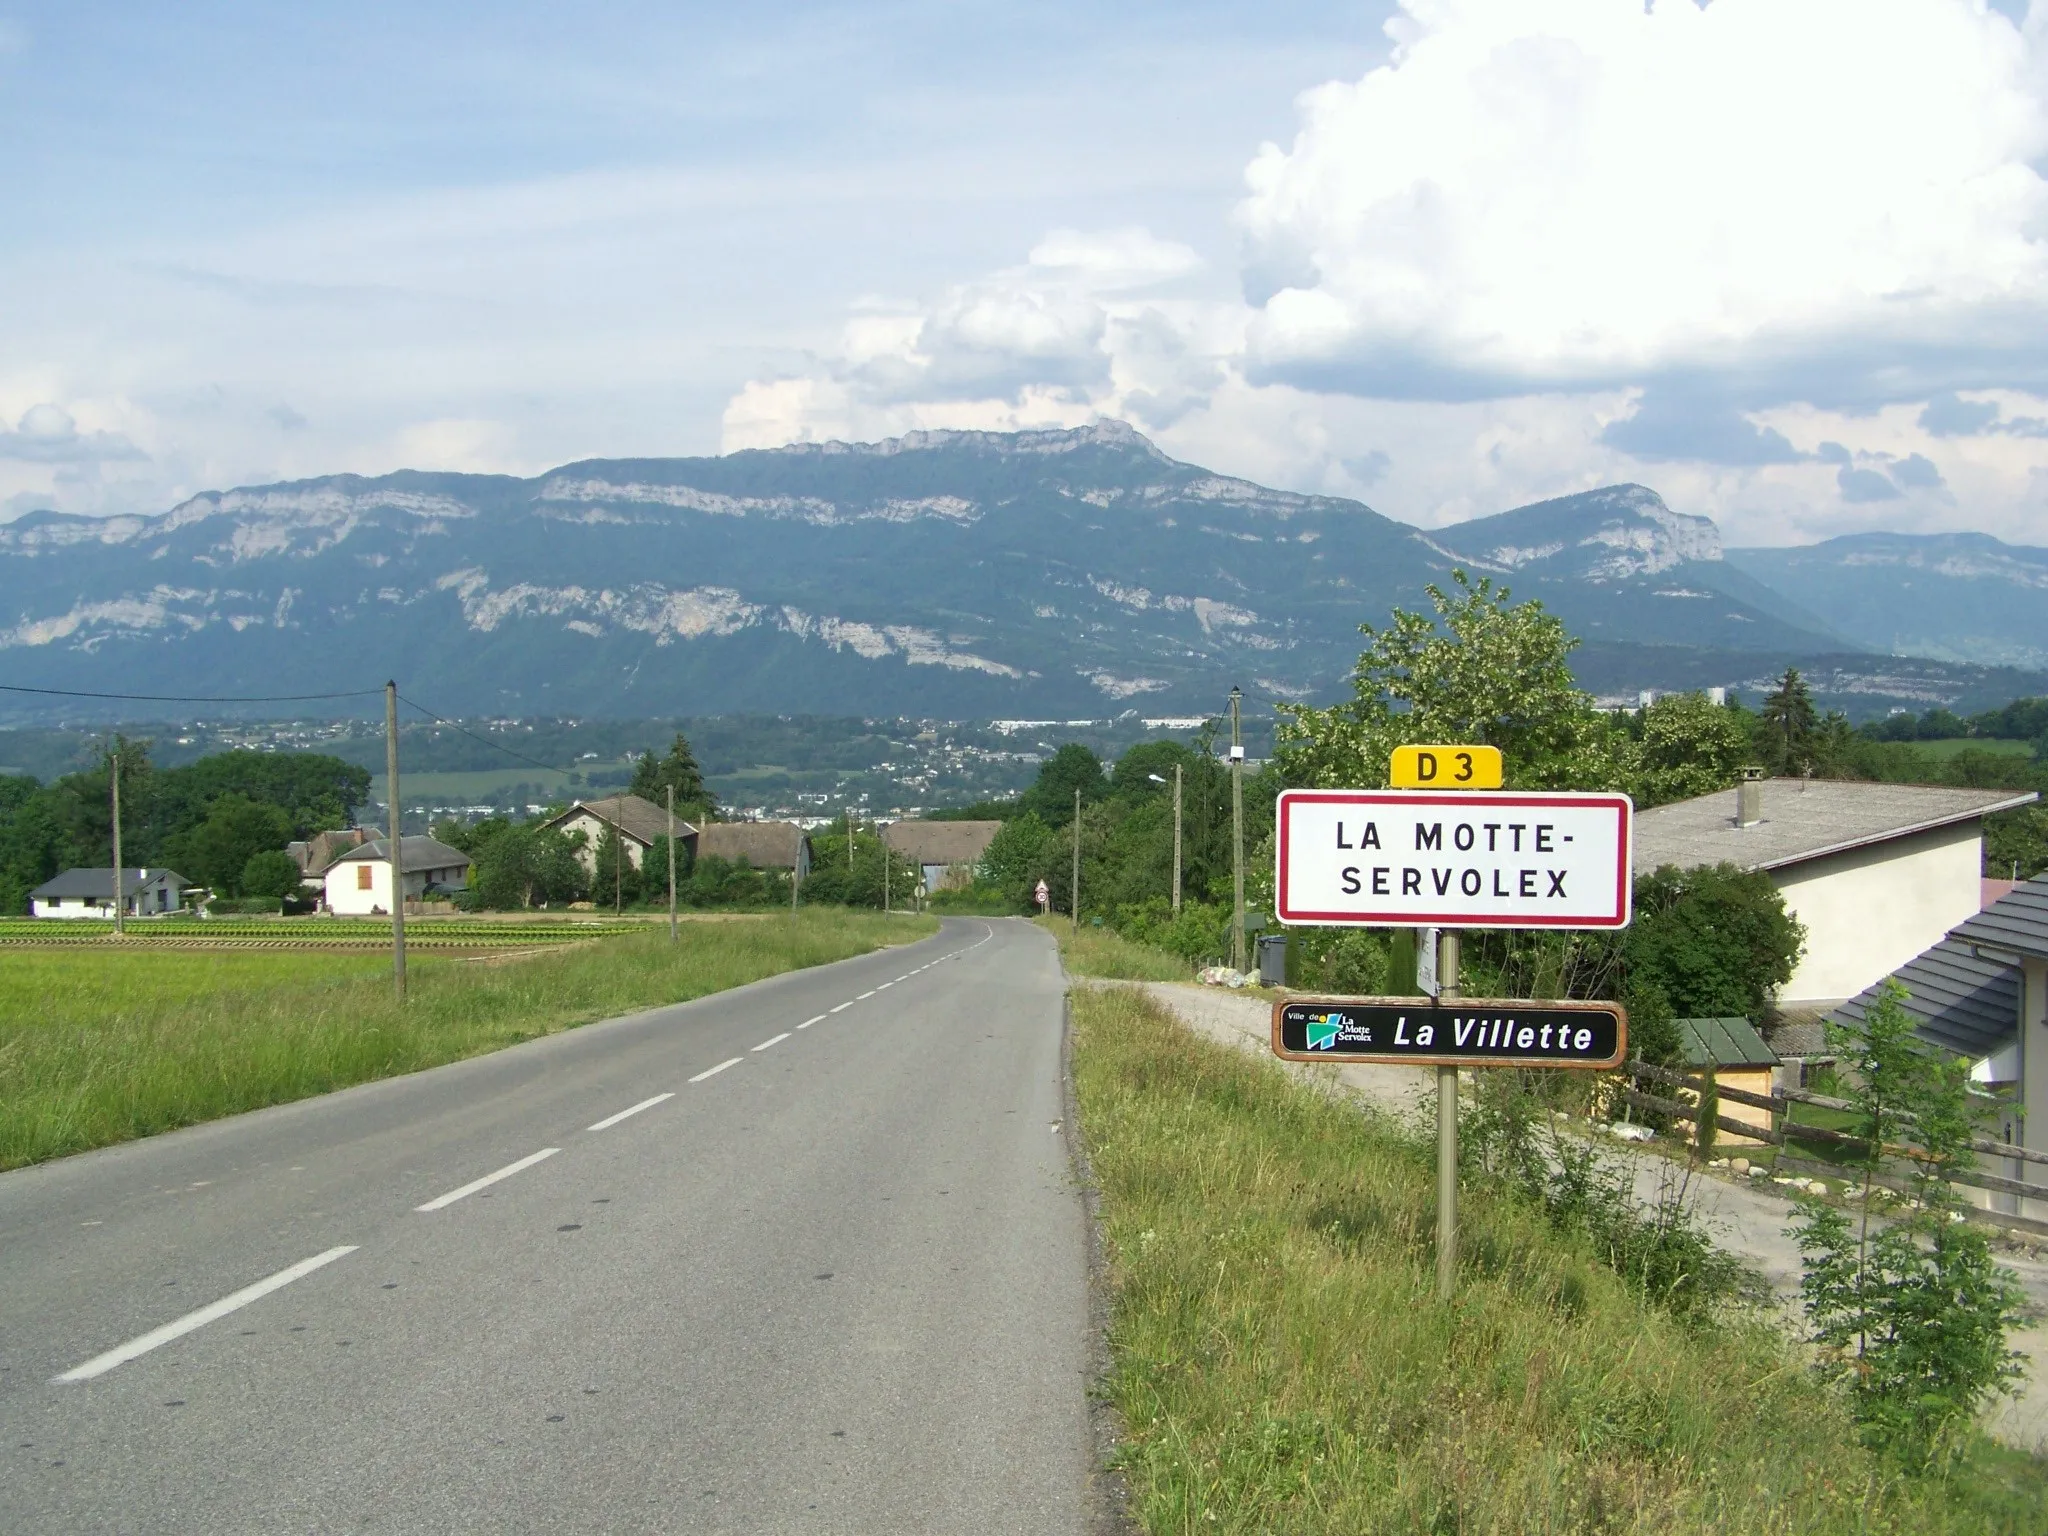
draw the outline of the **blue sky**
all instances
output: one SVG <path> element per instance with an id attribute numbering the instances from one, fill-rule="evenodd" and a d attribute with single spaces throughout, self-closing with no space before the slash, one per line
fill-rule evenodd
<path id="1" fill-rule="evenodd" d="M 1746 542 L 1795 542 L 1863 528 L 1972 528 L 2048 544 L 2048 397 L 2039 31 L 2019 7 L 1933 0 L 1423 0 L 1373 5 L 275 6 L 0 4 L 0 510 L 159 511 L 207 487 L 404 466 L 531 473 L 578 457 L 688 453 L 942 425 L 1007 427 L 1125 416 L 1182 457 L 1282 485 L 1356 496 L 1410 522 L 1439 523 L 1617 479 L 1642 480 Z"/>

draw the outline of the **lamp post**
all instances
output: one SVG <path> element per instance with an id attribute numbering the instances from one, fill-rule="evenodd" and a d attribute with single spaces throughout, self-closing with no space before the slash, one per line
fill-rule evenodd
<path id="1" fill-rule="evenodd" d="M 1176 918 L 1180 911 L 1182 899 L 1182 765 L 1176 763 L 1173 784 L 1173 865 L 1171 895 L 1171 909 Z M 1148 779 L 1163 786 L 1168 782 L 1160 775 L 1148 773 Z"/>

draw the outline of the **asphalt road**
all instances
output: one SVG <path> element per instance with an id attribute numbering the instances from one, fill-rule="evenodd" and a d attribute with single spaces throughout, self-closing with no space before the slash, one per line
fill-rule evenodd
<path id="1" fill-rule="evenodd" d="M 929 941 L 548 1038 L 473 1061 L 0 1176 L 0 1531 L 1082 1532 L 1089 1525 L 1087 1230 L 1061 1134 L 1061 979 L 1053 945 L 1028 923 L 953 919 Z"/>

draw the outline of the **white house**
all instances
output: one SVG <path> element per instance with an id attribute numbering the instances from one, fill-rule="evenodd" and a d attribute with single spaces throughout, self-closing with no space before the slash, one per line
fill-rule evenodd
<path id="1" fill-rule="evenodd" d="M 323 878 L 324 905 L 339 915 L 388 915 L 393 909 L 391 867 L 387 840 L 373 840 L 340 855 L 327 869 Z M 427 836 L 405 836 L 401 840 L 404 897 L 408 903 L 417 902 L 430 891 L 452 891 L 465 887 L 472 861 L 468 855 Z"/>
<path id="2" fill-rule="evenodd" d="M 585 840 L 578 854 L 588 876 L 597 879 L 596 851 L 607 827 L 618 833 L 621 857 L 636 870 L 656 839 L 667 834 L 677 841 L 680 863 L 692 858 L 699 829 L 679 816 L 670 821 L 665 808 L 636 795 L 624 794 L 588 802 L 579 801 L 544 823 L 544 829 L 584 834 Z"/>
<path id="3" fill-rule="evenodd" d="M 1806 950 L 1778 999 L 1782 1007 L 1824 1011 L 1855 996 L 1923 951 L 1979 910 L 1982 890 L 1982 819 L 2034 800 L 2034 793 L 1777 777 L 1642 812 L 1636 817 L 1632 867 L 1639 875 L 1669 864 L 1685 868 L 1722 863 L 1767 872 L 1806 931 Z"/>
<path id="4" fill-rule="evenodd" d="M 31 891 L 31 914 L 37 917 L 112 920 L 114 875 L 112 867 L 69 869 Z M 122 881 L 126 916 L 160 915 L 181 910 L 183 889 L 190 883 L 173 870 L 144 868 L 125 868 Z"/>

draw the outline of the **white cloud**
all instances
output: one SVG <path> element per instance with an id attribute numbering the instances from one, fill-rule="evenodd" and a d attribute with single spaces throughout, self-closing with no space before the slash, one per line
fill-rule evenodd
<path id="1" fill-rule="evenodd" d="M 1267 144 L 1250 166 L 1238 220 L 1247 240 L 1247 293 L 1263 306 L 1250 334 L 1252 363 L 1266 374 L 1361 394 L 1451 398 L 1606 385 L 1677 371 L 1773 377 L 1778 388 L 1870 390 L 1879 371 L 1960 374 L 2036 363 L 2048 290 L 2048 189 L 2031 164 L 2048 145 L 2030 52 L 2009 20 L 1969 0 L 1406 0 L 1391 61 L 1355 82 L 1332 82 L 1302 96 L 1302 127 L 1290 148 Z"/>

